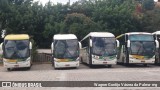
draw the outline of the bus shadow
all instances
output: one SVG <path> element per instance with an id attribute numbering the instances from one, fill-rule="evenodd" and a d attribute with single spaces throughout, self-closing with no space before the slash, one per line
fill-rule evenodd
<path id="1" fill-rule="evenodd" d="M 148 68 L 152 67 L 151 64 L 144 65 L 142 64 L 116 64 L 119 65 L 129 68 Z"/>
<path id="2" fill-rule="evenodd" d="M 91 67 L 86 63 L 81 63 L 81 65 L 83 65 L 91 69 L 98 69 L 105 68 L 109 68 L 107 65 L 92 65 Z M 115 67 L 110 67 L 110 68 L 114 68 Z"/>
<path id="3" fill-rule="evenodd" d="M 29 71 L 31 69 L 27 68 L 14 68 L 10 70 L 8 71 Z"/>
<path id="4" fill-rule="evenodd" d="M 59 68 L 54 69 L 54 67 L 52 68 L 55 70 L 75 70 L 80 68 L 75 67 L 71 67 Z"/>

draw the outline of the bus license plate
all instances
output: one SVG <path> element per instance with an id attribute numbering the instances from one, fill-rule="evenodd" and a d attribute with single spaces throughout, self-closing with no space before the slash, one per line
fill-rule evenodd
<path id="1" fill-rule="evenodd" d="M 107 64 L 107 62 L 102 62 L 105 64 Z"/>
<path id="2" fill-rule="evenodd" d="M 19 67 L 19 65 L 14 65 L 14 67 Z"/>
<path id="3" fill-rule="evenodd" d="M 140 61 L 144 63 L 146 62 L 144 61 Z"/>
<path id="4" fill-rule="evenodd" d="M 66 64 L 65 66 L 70 66 L 70 64 Z"/>

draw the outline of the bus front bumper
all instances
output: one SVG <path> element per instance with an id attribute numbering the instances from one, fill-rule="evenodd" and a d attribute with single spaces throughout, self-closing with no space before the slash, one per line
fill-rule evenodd
<path id="1" fill-rule="evenodd" d="M 131 59 L 130 58 L 129 63 L 134 64 L 154 64 L 155 63 L 155 59 L 142 60 L 136 59 Z"/>
<path id="2" fill-rule="evenodd" d="M 26 67 L 30 67 L 31 65 L 30 61 L 28 60 L 29 61 L 16 62 L 5 62 L 4 60 L 3 64 L 5 68 L 19 68 Z"/>
<path id="3" fill-rule="evenodd" d="M 67 62 L 56 62 L 55 60 L 54 64 L 55 66 L 53 67 L 58 68 L 73 67 L 79 67 L 79 61 Z"/>
<path id="4" fill-rule="evenodd" d="M 103 61 L 105 60 L 99 60 L 92 58 L 92 65 L 109 65 L 116 64 L 117 63 L 117 59 L 109 60 Z"/>

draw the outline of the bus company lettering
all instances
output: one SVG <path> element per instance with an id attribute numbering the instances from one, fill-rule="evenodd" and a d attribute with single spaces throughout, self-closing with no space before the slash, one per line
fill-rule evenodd
<path id="1" fill-rule="evenodd" d="M 19 83 L 13 82 L 12 85 L 12 87 L 42 87 L 41 83 Z"/>

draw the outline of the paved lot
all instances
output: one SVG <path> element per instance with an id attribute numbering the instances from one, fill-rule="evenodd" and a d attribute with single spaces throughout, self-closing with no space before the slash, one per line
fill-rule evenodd
<path id="1" fill-rule="evenodd" d="M 78 69 L 74 69 L 72 68 L 66 69 L 54 70 L 51 64 L 34 64 L 31 68 L 31 70 L 21 69 L 15 69 L 12 71 L 8 72 L 6 69 L 1 66 L 0 67 L 0 81 L 160 81 L 160 66 L 152 65 L 145 67 L 141 65 L 124 66 L 122 65 L 115 65 L 111 68 L 109 68 L 106 66 L 96 66 L 93 68 L 89 68 L 87 65 L 81 64 L 79 68 Z M 44 90 L 44 89 L 49 90 L 57 89 L 62 90 L 70 90 L 74 89 L 78 90 L 81 89 L 87 90 L 93 89 L 103 90 L 101 89 L 107 90 L 105 89 L 119 90 L 119 89 L 123 90 L 124 88 L 115 88 L 109 87 L 103 88 L 105 87 L 95 88 L 94 87 L 88 88 L 82 88 L 70 87 L 66 88 L 62 87 L 54 87 L 50 88 L 23 88 L 25 90 L 31 89 Z M 21 89 L 22 90 L 22 88 L 3 88 L 1 89 L 0 87 L 0 90 L 19 90 Z M 141 87 L 143 88 L 138 88 L 139 89 L 160 90 L 157 88 L 153 88 Z M 137 88 L 131 88 L 127 88 L 124 89 L 137 89 Z"/>

